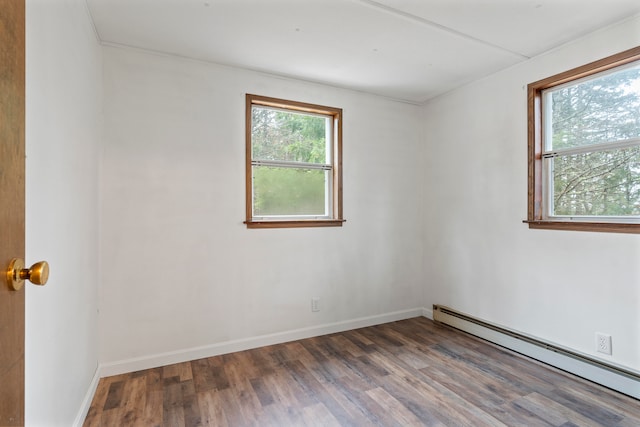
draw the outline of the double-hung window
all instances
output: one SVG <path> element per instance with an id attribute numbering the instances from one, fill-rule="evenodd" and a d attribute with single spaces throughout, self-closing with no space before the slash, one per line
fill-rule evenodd
<path id="1" fill-rule="evenodd" d="M 342 226 L 341 142 L 342 109 L 246 94 L 246 200 L 247 212 L 246 225 L 251 228 Z"/>
<path id="2" fill-rule="evenodd" d="M 640 233 L 640 47 L 529 85 L 529 208 L 528 221 L 531 227 Z"/>

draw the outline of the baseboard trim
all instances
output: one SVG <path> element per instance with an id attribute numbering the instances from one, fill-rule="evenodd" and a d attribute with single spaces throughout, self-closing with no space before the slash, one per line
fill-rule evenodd
<path id="1" fill-rule="evenodd" d="M 186 349 L 101 364 L 99 368 L 99 376 L 104 377 L 147 369 L 240 351 L 307 338 L 329 334 L 401 320 L 422 316 L 429 317 L 430 310 L 423 308 L 414 308 L 377 315 L 364 317 L 338 322 L 253 337 Z"/>
<path id="2" fill-rule="evenodd" d="M 99 365 L 95 371 L 93 378 L 85 395 L 78 413 L 73 423 L 73 427 L 82 427 L 88 413 L 100 379 L 100 370 Z"/>
<path id="3" fill-rule="evenodd" d="M 432 320 L 434 319 L 434 314 L 432 309 L 424 308 L 422 308 L 422 316 Z"/>

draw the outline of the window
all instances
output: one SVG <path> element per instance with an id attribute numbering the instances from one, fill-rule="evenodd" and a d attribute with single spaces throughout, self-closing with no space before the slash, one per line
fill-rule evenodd
<path id="1" fill-rule="evenodd" d="M 342 109 L 246 94 L 246 224 L 250 228 L 341 226 L 344 221 L 342 217 L 342 190 L 341 151 Z"/>
<path id="2" fill-rule="evenodd" d="M 528 85 L 528 155 L 529 159 L 528 222 L 530 227 L 573 230 L 640 233 L 640 46 L 627 51 Z"/>

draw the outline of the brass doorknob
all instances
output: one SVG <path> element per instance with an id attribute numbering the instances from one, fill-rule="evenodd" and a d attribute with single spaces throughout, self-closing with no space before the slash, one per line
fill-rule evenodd
<path id="1" fill-rule="evenodd" d="M 25 268 L 24 260 L 15 257 L 10 263 L 6 273 L 6 279 L 9 286 L 14 290 L 21 290 L 25 280 L 29 280 L 33 284 L 42 286 L 46 284 L 49 276 L 49 264 L 45 261 L 41 261 L 34 264 L 29 268 Z"/>

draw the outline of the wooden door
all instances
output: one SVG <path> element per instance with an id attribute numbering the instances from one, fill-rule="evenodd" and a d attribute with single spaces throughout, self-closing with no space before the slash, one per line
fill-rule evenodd
<path id="1" fill-rule="evenodd" d="M 25 242 L 25 222 L 24 218 L 25 198 L 25 0 L 0 0 L 0 426 L 24 426 L 24 318 L 25 290 L 16 291 L 10 290 L 5 278 L 5 272 L 11 259 L 15 257 L 24 258 Z"/>

